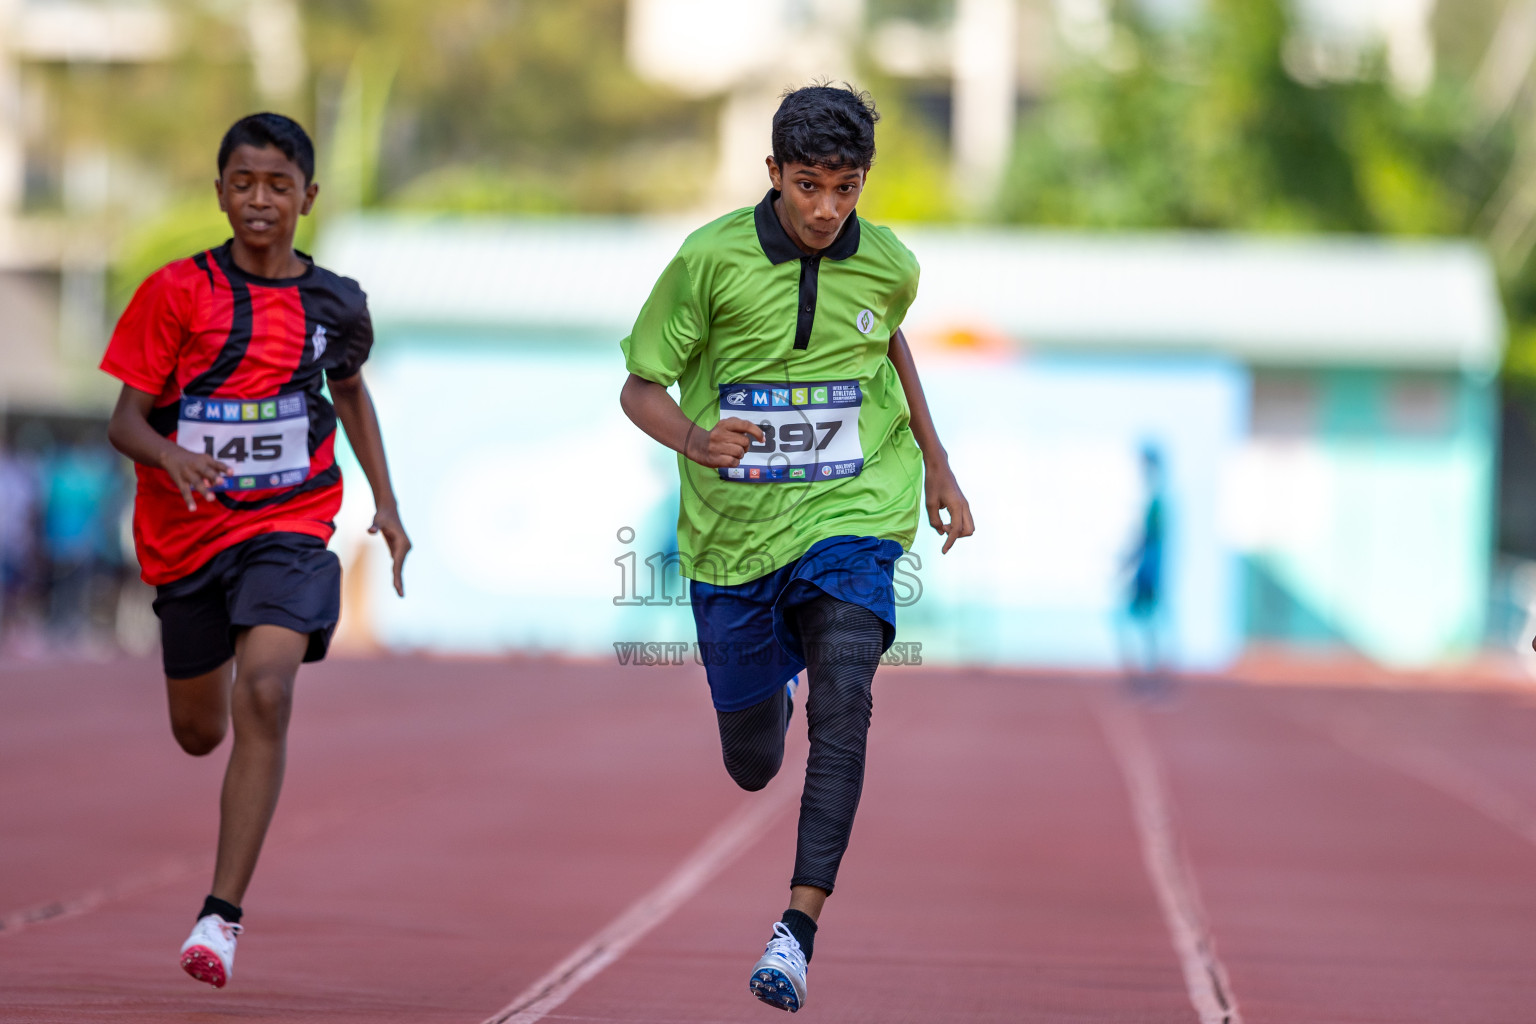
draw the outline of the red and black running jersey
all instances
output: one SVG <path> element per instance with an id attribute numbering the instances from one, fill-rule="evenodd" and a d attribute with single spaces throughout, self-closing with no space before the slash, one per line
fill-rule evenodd
<path id="1" fill-rule="evenodd" d="M 134 533 L 144 581 L 155 586 L 189 575 L 223 549 L 264 532 L 296 532 L 329 540 L 342 496 L 341 474 L 335 458 L 336 414 L 322 391 L 322 372 L 333 381 L 356 375 L 369 354 L 374 336 L 364 294 L 357 282 L 310 264 L 301 276 L 268 280 L 241 271 L 235 264 L 230 243 L 164 266 L 141 285 L 115 328 L 100 368 L 132 387 L 157 396 L 149 421 L 161 435 L 174 440 L 185 417 L 252 420 L 253 447 L 243 438 L 232 438 L 218 448 L 208 439 L 209 452 L 232 466 L 231 486 L 189 512 L 169 474 L 157 467 L 138 465 Z M 286 473 L 264 475 L 279 435 L 256 430 L 281 412 L 307 410 L 308 467 L 302 466 L 302 436 L 290 448 Z M 286 423 L 301 436 L 303 419 Z"/>

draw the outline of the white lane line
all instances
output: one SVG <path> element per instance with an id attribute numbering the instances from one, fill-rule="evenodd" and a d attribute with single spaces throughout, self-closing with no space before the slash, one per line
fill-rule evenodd
<path id="1" fill-rule="evenodd" d="M 727 818 L 666 878 L 491 1017 L 483 1024 L 534 1024 L 562 1004 L 586 983 L 619 958 L 757 840 L 799 793 L 798 788 L 783 782 L 766 793 L 747 800 Z"/>
<path id="2" fill-rule="evenodd" d="M 153 890 L 199 872 L 208 873 L 212 870 L 212 857 L 192 858 L 165 861 L 154 869 L 72 897 L 22 909 L 0 916 L 0 937 L 15 934 L 29 927 L 42 923 L 80 915 L 94 910 L 106 903 Z"/>
<path id="3" fill-rule="evenodd" d="M 1226 972 L 1217 955 L 1192 874 L 1183 856 L 1171 812 L 1171 804 L 1155 754 L 1136 714 L 1111 696 L 1093 701 L 1095 711 L 1125 780 L 1141 844 L 1144 863 L 1180 961 L 1189 997 L 1201 1024 L 1241 1024 L 1241 1018 Z"/>
<path id="4" fill-rule="evenodd" d="M 89 913 L 109 903 L 146 893 L 194 875 L 213 876 L 214 856 L 204 855 L 166 859 L 150 869 L 72 896 L 0 914 L 0 938 L 32 927 Z M 284 829 L 268 849 L 267 856 L 292 844 L 304 841 L 352 821 L 394 810 L 413 801 L 430 798 L 450 790 L 447 784 L 407 790 L 380 804 L 334 803 L 298 814 L 284 825 Z"/>

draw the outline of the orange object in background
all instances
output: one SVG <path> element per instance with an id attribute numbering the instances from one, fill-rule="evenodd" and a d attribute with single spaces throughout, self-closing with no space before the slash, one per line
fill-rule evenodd
<path id="1" fill-rule="evenodd" d="M 998 330 L 988 327 L 973 325 L 957 325 L 939 329 L 909 332 L 908 339 L 914 351 L 950 357 L 975 358 L 990 360 L 1013 360 L 1026 353 L 1024 345 Z"/>

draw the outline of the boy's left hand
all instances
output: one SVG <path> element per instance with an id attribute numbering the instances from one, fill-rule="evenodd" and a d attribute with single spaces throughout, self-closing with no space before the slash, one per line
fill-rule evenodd
<path id="1" fill-rule="evenodd" d="M 406 557 L 412 546 L 395 508 L 377 510 L 372 524 L 367 531 L 371 534 L 382 533 L 393 559 L 393 587 L 401 598 L 405 596 L 403 582 L 403 565 Z"/>
<path id="2" fill-rule="evenodd" d="M 958 538 L 971 536 L 974 532 L 974 523 L 968 501 L 961 490 L 946 459 L 925 461 L 925 495 L 930 525 L 939 533 L 948 535 L 940 554 L 947 553 Z M 949 522 L 945 522 L 940 514 L 940 509 L 949 511 Z"/>

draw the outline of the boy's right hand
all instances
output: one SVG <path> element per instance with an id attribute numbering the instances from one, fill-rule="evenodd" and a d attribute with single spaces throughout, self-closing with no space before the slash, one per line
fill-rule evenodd
<path id="1" fill-rule="evenodd" d="M 687 457 L 708 468 L 728 468 L 737 466 L 754 439 L 759 443 L 766 442 L 765 434 L 758 425 L 737 417 L 729 417 L 719 421 L 708 433 L 695 430 L 689 432 Z"/>
<path id="2" fill-rule="evenodd" d="M 159 460 L 162 468 L 167 472 L 180 491 L 189 511 L 196 511 L 196 505 L 192 491 L 197 491 L 208 501 L 214 501 L 212 488 L 221 484 L 230 470 L 226 464 L 207 454 L 193 452 L 173 445 L 163 449 Z"/>

